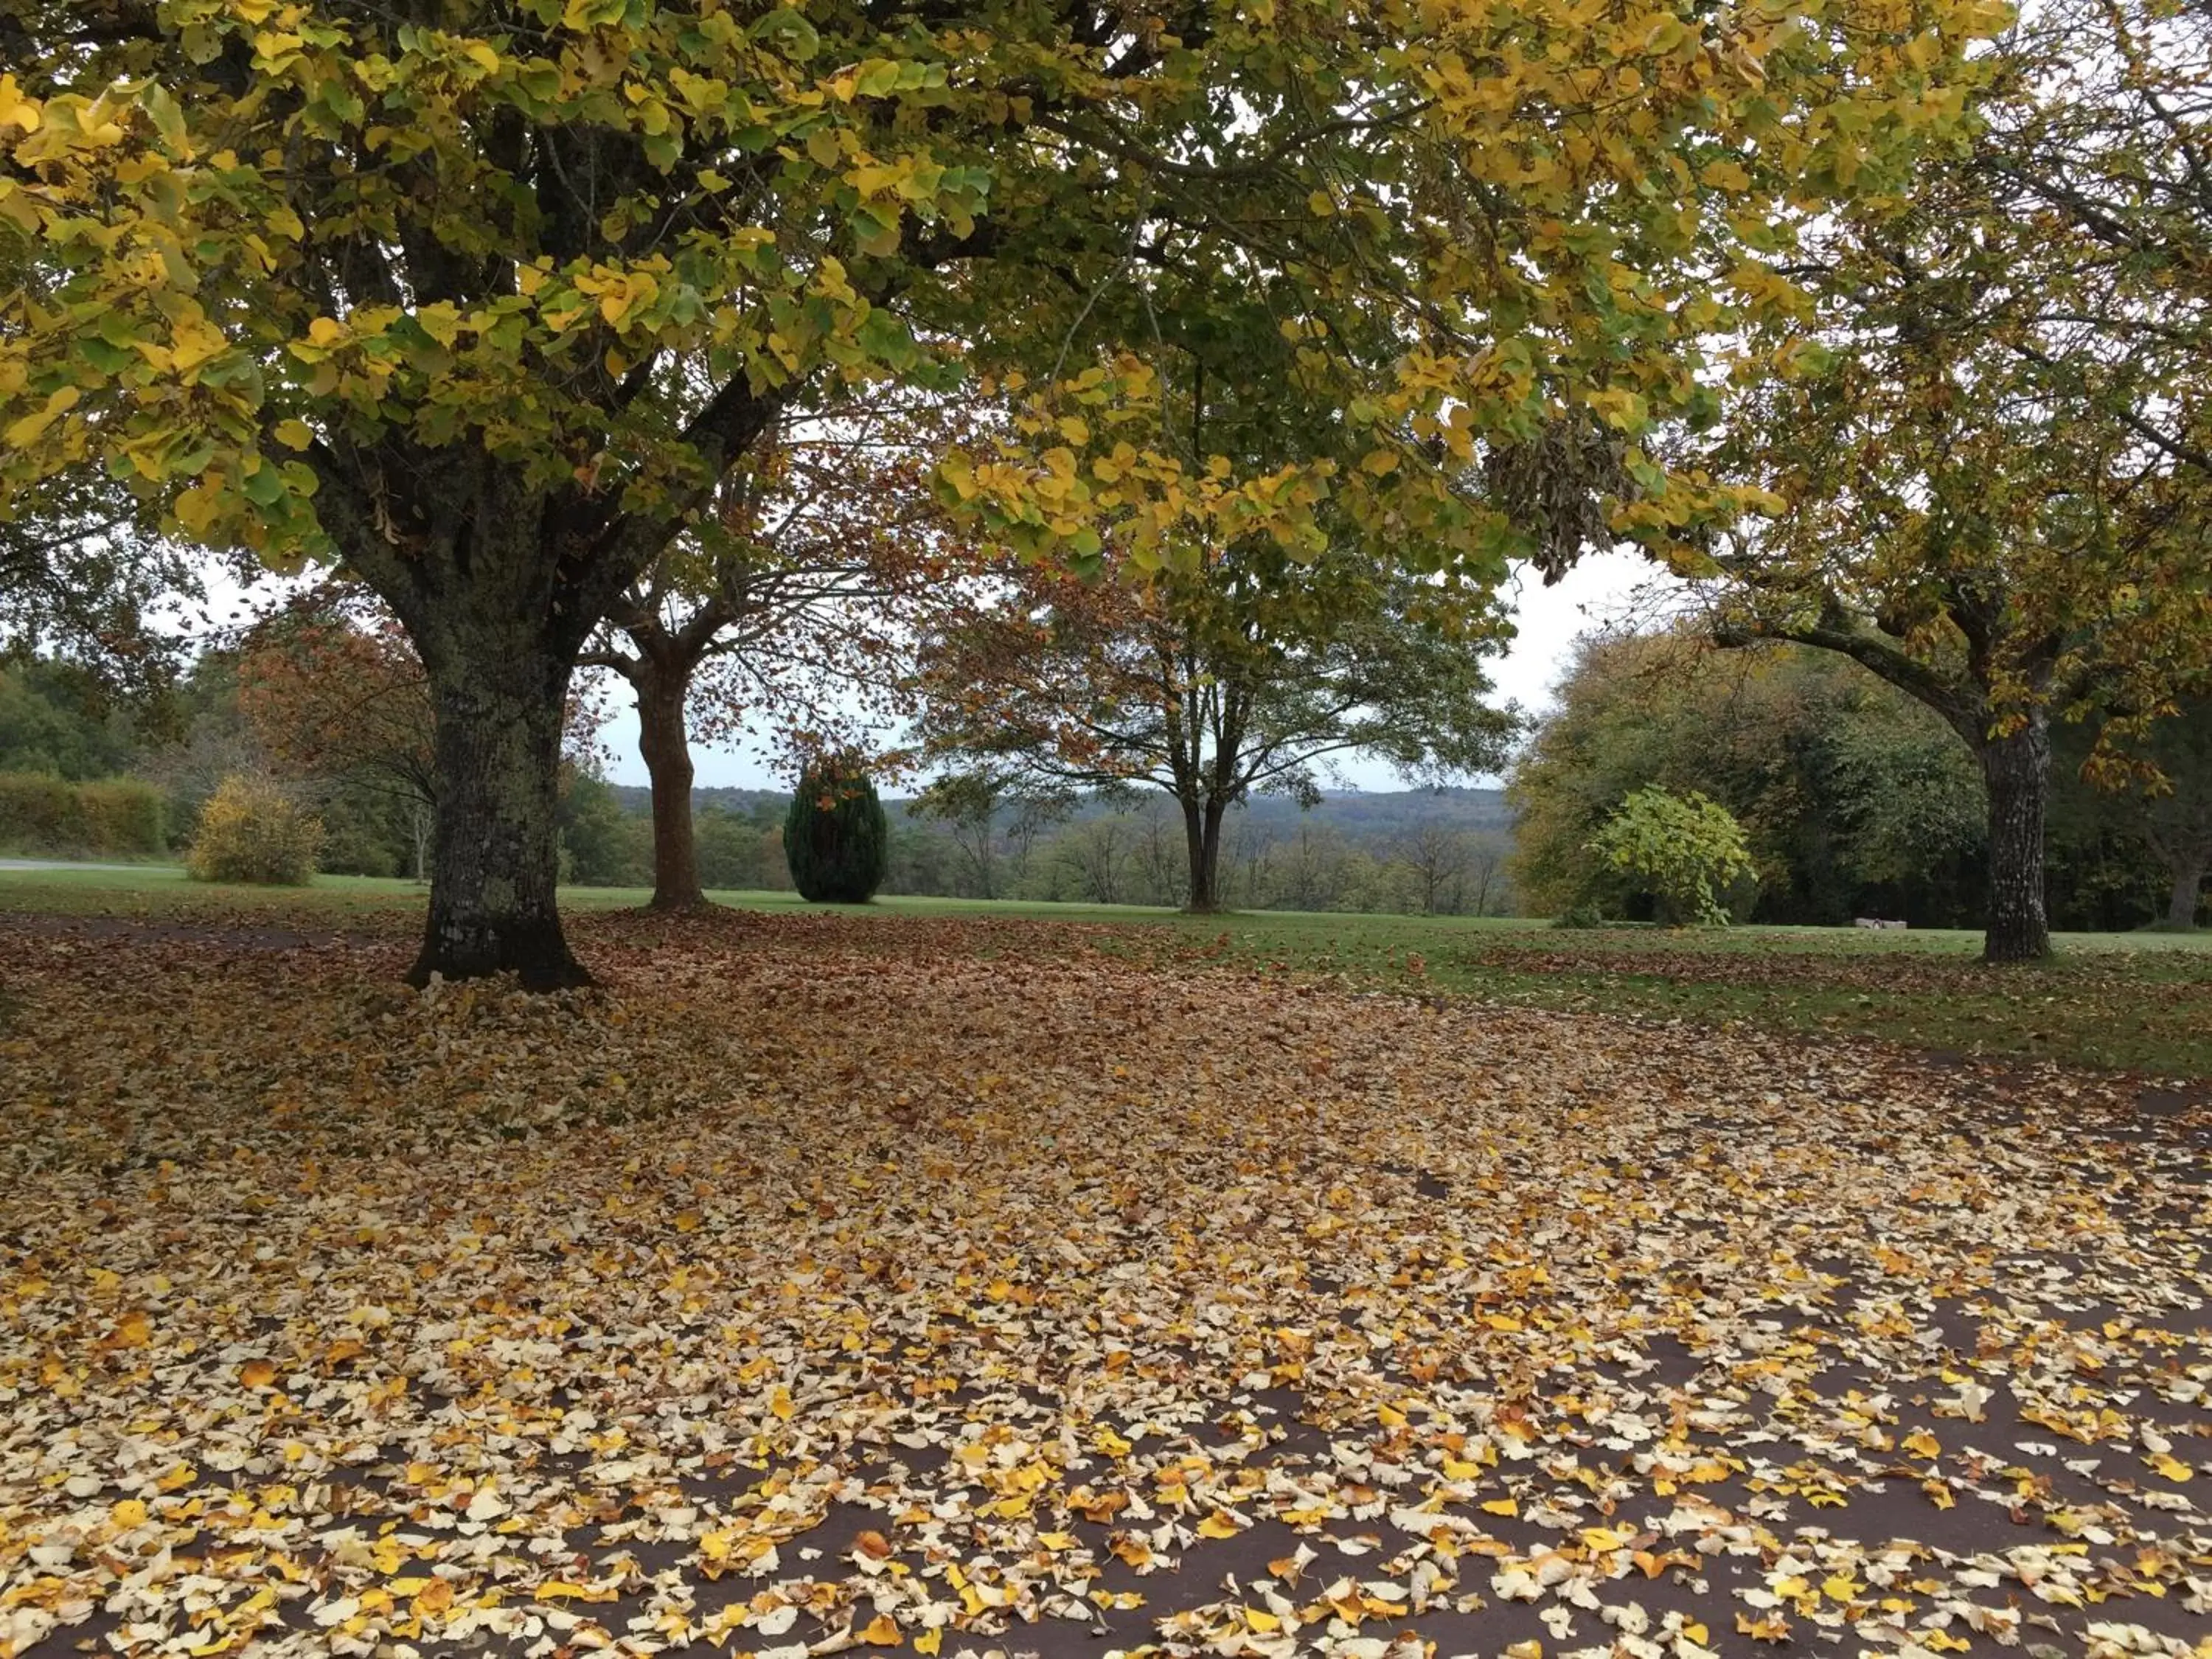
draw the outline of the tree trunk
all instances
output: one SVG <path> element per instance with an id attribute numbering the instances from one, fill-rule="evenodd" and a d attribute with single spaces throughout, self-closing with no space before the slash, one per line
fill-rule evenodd
<path id="1" fill-rule="evenodd" d="M 1189 890 L 1187 910 L 1193 915 L 1215 914 L 1221 909 L 1218 879 L 1221 829 L 1226 804 L 1215 797 L 1200 801 L 1193 799 L 1182 801 L 1189 871 Z"/>
<path id="2" fill-rule="evenodd" d="M 451 648 L 424 653 L 434 713 L 439 798 L 434 819 L 428 915 L 422 951 L 407 979 L 419 988 L 435 975 L 455 980 L 514 970 L 533 991 L 587 984 L 591 978 L 568 951 L 555 904 L 558 859 L 556 811 L 564 705 L 573 656 L 527 625 L 462 628 L 457 617 L 447 623 Z"/>
<path id="3" fill-rule="evenodd" d="M 641 752 L 650 778 L 653 840 L 654 891 L 648 908 L 662 912 L 704 908 L 708 903 L 699 878 L 693 817 L 694 765 L 690 753 L 684 717 L 689 675 L 677 673 L 647 658 L 641 661 L 635 685 L 641 728 Z"/>
<path id="4" fill-rule="evenodd" d="M 2172 857 L 2168 862 L 2172 880 L 2166 925 L 2179 931 L 2194 928 L 2205 872 L 2206 852 L 2202 847 L 2193 852 L 2185 851 Z"/>
<path id="5" fill-rule="evenodd" d="M 1984 741 L 1979 750 L 1987 792 L 1990 884 L 1984 960 L 1992 963 L 2037 961 L 2049 956 L 2051 948 L 2045 899 L 2045 823 L 2049 790 L 2050 749 L 2047 714 L 2039 706 L 2030 712 L 2016 732 Z"/>

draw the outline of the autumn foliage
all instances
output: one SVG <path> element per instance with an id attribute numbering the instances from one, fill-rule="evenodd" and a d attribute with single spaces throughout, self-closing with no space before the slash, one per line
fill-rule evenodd
<path id="1" fill-rule="evenodd" d="M 281 951 L 171 934 L 65 952 L 37 921 L 0 917 L 18 1007 L 0 1035 L 1 1651 L 31 1659 L 104 1645 L 101 1608 L 125 1605 L 141 1650 L 353 1659 L 370 1652 L 724 1655 L 895 1659 L 1182 1651 L 1227 1659 L 1383 1659 L 1585 1651 L 1679 1659 L 1876 1653 L 2180 1659 L 2204 1632 L 2201 1237 L 2208 1158 L 2201 1108 L 2147 1119 L 2120 1079 L 1955 1059 L 1933 1068 L 1885 1046 L 1399 995 L 1224 965 L 1151 969 L 1128 952 L 1180 932 L 823 914 L 579 921 L 611 989 L 532 998 L 492 984 L 402 996 L 362 979 L 405 959 L 398 935 Z M 1925 981 L 1942 964 L 1920 955 L 1863 963 Z"/>
<path id="2" fill-rule="evenodd" d="M 227 777 L 202 810 L 198 832 L 186 864 L 191 877 L 200 881 L 284 885 L 302 885 L 312 878 L 323 837 L 323 825 L 280 785 L 270 779 L 240 774 Z"/>
<path id="3" fill-rule="evenodd" d="M 162 798 L 158 789 L 130 778 L 74 781 L 44 774 L 0 771 L 0 849 L 33 854 L 157 854 L 164 849 Z"/>

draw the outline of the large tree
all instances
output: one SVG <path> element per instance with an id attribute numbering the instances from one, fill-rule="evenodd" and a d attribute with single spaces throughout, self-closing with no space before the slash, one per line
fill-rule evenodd
<path id="1" fill-rule="evenodd" d="M 718 489 L 712 514 L 669 545 L 617 599 L 581 660 L 618 676 L 634 693 L 652 797 L 655 910 L 704 906 L 693 824 L 691 741 L 769 726 L 787 747 L 803 755 L 850 745 L 893 714 L 902 651 L 923 617 L 957 603 L 974 556 L 931 486 L 952 422 L 937 401 L 863 403 L 784 414 Z"/>
<path id="2" fill-rule="evenodd" d="M 1505 631 L 1487 603 L 1407 574 L 1352 543 L 1301 563 L 1264 536 L 1208 550 L 1197 563 L 1137 574 L 1114 565 L 1090 580 L 1036 564 L 1012 567 L 1002 594 L 928 641 L 920 677 L 927 754 L 940 762 L 1014 775 L 1046 790 L 1158 788 L 1176 803 L 1183 821 L 1189 909 L 1218 909 L 1222 826 L 1229 808 L 1255 793 L 1283 793 L 1310 803 L 1330 763 L 1361 753 L 1443 775 L 1489 770 L 1502 762 L 1516 722 L 1488 703 L 1482 659 L 1500 648 Z"/>
<path id="3" fill-rule="evenodd" d="M 1990 874 L 1986 958 L 2033 960 L 2050 949 L 2043 867 L 2053 716 L 2100 702 L 2153 718 L 2199 668 L 2212 603 L 2204 532 L 2212 492 L 2206 393 L 2212 391 L 2212 285 L 2203 275 L 2212 208 L 2203 171 L 2212 109 L 2202 97 L 2170 97 L 2207 59 L 2212 18 L 2142 0 L 2058 0 L 1999 51 L 1971 143 L 1930 156 L 1909 196 L 1841 213 L 1808 240 L 1793 277 L 1799 315 L 1752 336 L 1758 372 L 1740 381 L 1723 469 L 1772 491 L 1773 521 L 1747 529 L 1723 559 L 1723 638 L 1784 638 L 1846 653 L 1938 713 L 1974 754 L 1986 782 Z"/>
<path id="4" fill-rule="evenodd" d="M 961 340 L 1048 386 L 1067 368 L 1078 386 L 1034 411 L 1025 445 L 963 486 L 1037 551 L 1086 551 L 1100 492 L 1171 520 L 1194 492 L 1176 455 L 1071 404 L 1145 418 L 1143 377 L 1065 344 L 1117 272 L 1162 266 L 1262 275 L 1313 379 L 1382 459 L 1340 480 L 1335 453 L 1292 470 L 1389 525 L 1461 513 L 1430 481 L 1493 434 L 1520 447 L 1602 417 L 1606 462 L 1642 482 L 1617 527 L 1656 540 L 1729 502 L 1693 478 L 1662 479 L 1633 443 L 1646 420 L 1701 398 L 1699 337 L 1759 303 L 1759 283 L 1702 297 L 1749 233 L 1765 244 L 1829 196 L 1887 179 L 1919 131 L 1956 118 L 1944 77 L 2002 9 L 1984 0 L 1927 0 L 1906 29 L 1890 0 L 1839 0 L 1809 26 L 1795 4 L 1674 5 L 1605 20 L 1552 0 L 1458 9 L 1297 0 L 1249 8 L 1200 0 L 1143 15 L 1073 0 L 811 0 L 803 7 L 687 0 L 17 0 L 0 21 L 0 220 L 31 276 L 0 307 L 0 475 L 9 501 L 58 470 L 102 465 L 179 532 L 283 561 L 335 558 L 392 606 L 425 666 L 435 713 L 439 813 L 427 932 L 413 977 L 517 969 L 536 986 L 580 980 L 554 908 L 556 760 L 567 682 L 591 632 L 793 398 L 819 381 L 914 376 Z M 1337 348 L 1354 315 L 1391 346 L 1365 357 Z M 1255 517 L 1298 495 L 1239 480 Z"/>

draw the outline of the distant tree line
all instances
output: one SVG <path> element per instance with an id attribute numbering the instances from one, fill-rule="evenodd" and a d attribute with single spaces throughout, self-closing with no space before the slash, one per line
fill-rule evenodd
<path id="1" fill-rule="evenodd" d="M 1457 789 L 1328 795 L 1309 810 L 1282 798 L 1261 797 L 1226 814 L 1220 858 L 1220 897 L 1227 908 L 1482 915 L 1512 915 L 1510 826 L 1497 790 Z M 1171 800 L 1095 793 L 1046 802 L 1017 800 L 995 804 L 988 816 L 948 814 L 927 797 L 890 799 L 887 894 L 1077 903 L 1182 906 L 1189 877 L 1182 823 Z M 708 890 L 790 890 L 781 835 L 789 797 L 778 792 L 708 789 L 696 791 L 695 821 L 701 882 Z M 585 776 L 574 780 L 564 840 L 569 878 L 583 884 L 649 885 L 653 866 L 649 791 Z"/>
<path id="2" fill-rule="evenodd" d="M 324 826 L 318 867 L 330 873 L 420 877 L 431 837 L 425 715 L 404 663 L 382 653 L 376 631 L 304 604 L 263 625 L 236 647 L 204 650 L 175 680 L 151 696 L 118 697 L 103 678 L 66 662 L 27 657 L 0 665 L 0 854 L 183 856 L 226 777 L 270 781 Z M 1495 915 L 1510 912 L 1509 818 L 1496 790 L 1450 789 L 1328 795 L 1309 810 L 1286 796 L 1259 796 L 1226 813 L 1220 854 L 1221 899 L 1231 908 Z M 993 800 L 981 817 L 953 799 L 890 799 L 888 894 L 1177 907 L 1185 902 L 1188 873 L 1183 827 L 1170 800 L 1109 793 Z M 651 790 L 608 782 L 580 746 L 563 769 L 557 810 L 562 879 L 579 884 L 652 887 L 656 872 Z M 698 881 L 708 891 L 792 890 L 782 842 L 787 793 L 708 788 L 694 791 Z M 127 842 L 99 828 L 118 816 L 111 781 L 132 779 Z M 108 791 L 88 804 L 64 797 L 80 784 Z"/>
<path id="3" fill-rule="evenodd" d="M 1513 872 L 1532 910 L 1556 914 L 1580 908 L 1630 920 L 1651 916 L 1655 897 L 1605 863 L 1593 844 L 1603 823 L 1632 793 L 1650 786 L 1710 795 L 1744 825 L 1757 876 L 1732 896 L 1749 921 L 1834 925 L 1867 915 L 1954 928 L 1986 926 L 1990 845 L 1983 769 L 1939 714 L 1840 654 L 1790 645 L 1719 651 L 1688 632 L 1594 638 L 1583 643 L 1552 713 L 1519 759 L 1508 794 L 1520 817 Z M 2150 924 L 2187 927 L 2202 915 L 2203 877 L 2212 859 L 2212 708 L 2196 703 L 2157 729 L 2158 781 L 2118 778 L 2092 765 L 2103 734 L 2094 720 L 2053 722 L 2052 795 L 2045 861 L 2051 925 L 2065 930 L 2124 931 Z"/>

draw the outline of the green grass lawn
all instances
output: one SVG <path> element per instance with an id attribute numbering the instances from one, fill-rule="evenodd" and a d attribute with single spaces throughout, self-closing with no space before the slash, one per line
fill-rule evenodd
<path id="1" fill-rule="evenodd" d="M 1442 992 L 1553 1007 L 1875 1038 L 1966 1054 L 2003 1054 L 2212 1079 L 2212 933 L 2061 934 L 2056 959 L 2036 967 L 1989 970 L 1978 963 L 1978 933 L 1748 927 L 1712 932 L 1640 927 L 1561 931 L 1527 920 L 1268 912 L 1194 918 L 1163 908 L 888 896 L 868 907 L 811 907 L 789 892 L 715 892 L 713 898 L 732 908 L 770 913 L 836 909 L 877 919 L 977 917 L 1085 924 L 1086 944 L 1164 964 L 1214 963 L 1269 972 L 1339 976 L 1357 984 Z M 196 924 L 406 932 L 422 903 L 423 890 L 407 880 L 325 876 L 304 890 L 201 885 L 172 866 L 126 870 L 0 870 L 0 912 L 130 918 Z M 562 904 L 579 915 L 643 905 L 644 888 L 566 888 Z"/>

